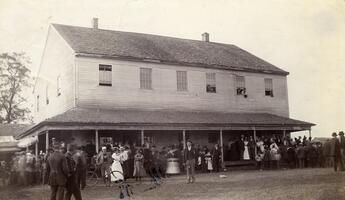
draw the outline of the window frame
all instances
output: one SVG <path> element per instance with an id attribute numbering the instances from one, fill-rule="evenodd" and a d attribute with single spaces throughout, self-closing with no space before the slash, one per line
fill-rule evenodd
<path id="1" fill-rule="evenodd" d="M 143 90 L 151 90 L 153 89 L 152 84 L 153 80 L 152 79 L 152 68 L 141 67 L 140 69 L 139 76 L 139 88 Z"/>
<path id="2" fill-rule="evenodd" d="M 217 93 L 216 78 L 216 73 L 214 72 L 207 72 L 205 73 L 206 79 L 206 93 Z"/>
<path id="3" fill-rule="evenodd" d="M 188 91 L 188 75 L 187 71 L 182 71 L 178 70 L 177 72 L 176 70 L 176 83 L 177 91 L 182 92 Z"/>
<path id="4" fill-rule="evenodd" d="M 237 75 L 235 75 L 235 83 L 236 91 L 236 95 L 245 95 L 247 94 L 246 91 L 247 93 L 246 89 L 246 85 L 245 76 Z"/>
<path id="5" fill-rule="evenodd" d="M 112 65 L 106 64 L 99 64 L 98 70 L 99 74 L 99 86 L 106 86 L 111 87 L 112 85 Z"/>
<path id="6" fill-rule="evenodd" d="M 274 97 L 273 84 L 273 79 L 271 78 L 264 78 L 265 95 L 266 96 Z"/>
<path id="7" fill-rule="evenodd" d="M 57 94 L 57 98 L 59 96 L 61 96 L 61 91 L 60 82 L 61 78 L 59 74 L 57 77 L 57 89 L 56 87 L 57 91 L 56 90 Z"/>

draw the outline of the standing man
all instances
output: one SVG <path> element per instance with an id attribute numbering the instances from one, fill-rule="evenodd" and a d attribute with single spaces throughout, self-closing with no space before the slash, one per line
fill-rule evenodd
<path id="1" fill-rule="evenodd" d="M 80 189 L 77 182 L 77 169 L 76 171 L 77 164 L 73 157 L 76 152 L 75 153 L 75 149 L 74 145 L 70 144 L 68 145 L 67 146 L 67 151 L 65 155 L 67 163 L 68 171 L 66 189 L 67 191 L 65 195 L 65 200 L 70 200 L 72 195 L 72 193 L 75 198 L 75 200 L 82 200 Z"/>
<path id="2" fill-rule="evenodd" d="M 77 183 L 81 190 L 82 190 L 85 188 L 86 184 L 87 164 L 87 155 L 83 147 L 78 147 L 78 151 L 73 155 L 73 157 L 76 162 L 76 169 Z"/>
<path id="3" fill-rule="evenodd" d="M 220 170 L 221 156 L 221 152 L 219 148 L 219 145 L 217 144 L 216 143 L 212 152 L 212 158 L 214 169 L 217 172 L 221 171 Z"/>
<path id="4" fill-rule="evenodd" d="M 337 133 L 333 132 L 332 135 L 333 138 L 332 138 L 330 142 L 331 150 L 330 154 L 333 159 L 334 163 L 333 161 L 334 167 L 334 171 L 337 171 L 338 161 L 340 164 L 340 168 L 342 171 L 343 167 L 343 163 L 341 161 L 340 145 L 339 141 L 337 137 Z"/>
<path id="5" fill-rule="evenodd" d="M 47 159 L 47 168 L 48 182 L 51 188 L 51 200 L 63 200 L 64 198 L 64 189 L 66 185 L 68 171 L 67 164 L 65 157 L 60 150 L 60 148 L 58 144 L 54 144 L 53 147 L 53 151 L 49 157 Z"/>
<path id="6" fill-rule="evenodd" d="M 105 177 L 107 176 L 106 175 L 110 174 L 110 167 L 112 162 L 112 158 L 110 152 L 108 152 L 106 147 L 104 145 L 102 148 L 102 151 L 97 155 L 96 162 L 97 165 L 100 166 L 101 172 L 102 177 L 105 184 L 108 184 L 110 181 L 110 176 Z"/>
<path id="7" fill-rule="evenodd" d="M 184 151 L 184 158 L 187 174 L 187 184 L 195 182 L 195 167 L 196 151 L 193 146 L 192 148 L 192 143 L 189 139 L 187 142 L 187 146 L 185 150 Z"/>
<path id="8" fill-rule="evenodd" d="M 341 156 L 340 156 L 343 168 L 341 169 L 342 171 L 345 170 L 344 168 L 345 166 L 344 167 L 345 163 L 345 141 L 344 132 L 342 131 L 340 131 L 338 135 L 339 135 L 340 150 Z"/>

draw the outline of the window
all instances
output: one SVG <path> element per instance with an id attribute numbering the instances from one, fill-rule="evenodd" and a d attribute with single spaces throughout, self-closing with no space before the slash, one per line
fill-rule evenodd
<path id="1" fill-rule="evenodd" d="M 143 89 L 152 89 L 152 69 L 150 68 L 140 68 L 140 88 Z"/>
<path id="2" fill-rule="evenodd" d="M 211 93 L 216 93 L 216 74 L 214 73 L 206 73 L 206 92 Z"/>
<path id="3" fill-rule="evenodd" d="M 177 78 L 177 91 L 187 91 L 188 86 L 187 79 L 187 72 L 185 71 L 178 71 L 176 72 Z"/>
<path id="4" fill-rule="evenodd" d="M 58 76 L 57 79 L 57 96 L 60 96 L 61 94 L 60 81 L 60 76 Z"/>
<path id="5" fill-rule="evenodd" d="M 269 96 L 273 97 L 273 83 L 272 79 L 268 78 L 266 78 L 264 79 L 265 85 L 265 96 Z"/>
<path id="6" fill-rule="evenodd" d="M 46 102 L 47 106 L 49 103 L 49 99 L 48 88 L 48 84 L 46 87 Z"/>
<path id="7" fill-rule="evenodd" d="M 112 66 L 110 65 L 106 65 L 100 64 L 99 67 L 99 85 L 102 86 L 112 86 Z"/>
<path id="8" fill-rule="evenodd" d="M 36 111 L 39 112 L 39 95 L 37 95 L 36 100 Z"/>
<path id="9" fill-rule="evenodd" d="M 236 94 L 239 95 L 246 95 L 245 80 L 244 76 L 236 76 L 235 78 L 236 90 Z"/>

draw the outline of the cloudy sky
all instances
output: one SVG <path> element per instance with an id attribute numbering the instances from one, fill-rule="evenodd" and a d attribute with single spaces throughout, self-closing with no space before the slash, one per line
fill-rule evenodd
<path id="1" fill-rule="evenodd" d="M 92 17 L 99 17 L 100 28 L 107 29 L 146 33 L 192 39 L 200 39 L 203 32 L 209 32 L 211 41 L 234 44 L 289 72 L 288 81 L 289 95 L 290 117 L 318 124 L 313 129 L 313 136 L 329 136 L 332 131 L 345 130 L 345 0 L 220 0 L 216 1 L 200 0 L 106 0 L 99 1 L 81 0 L 0 0 L 0 52 L 25 51 L 32 59 L 31 72 L 36 75 L 44 45 L 49 24 L 56 23 L 90 27 Z"/>

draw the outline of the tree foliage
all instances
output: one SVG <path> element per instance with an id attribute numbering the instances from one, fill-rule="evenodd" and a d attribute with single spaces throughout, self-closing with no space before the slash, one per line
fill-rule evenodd
<path id="1" fill-rule="evenodd" d="M 0 54 L 0 123 L 9 123 L 16 122 L 29 119 L 29 115 L 30 111 L 28 108 L 26 99 L 23 95 L 24 91 L 25 91 L 31 87 L 30 78 L 30 71 L 27 66 L 31 63 L 29 57 L 26 56 L 25 53 L 18 53 L 14 52 L 12 53 L 4 53 Z"/>

